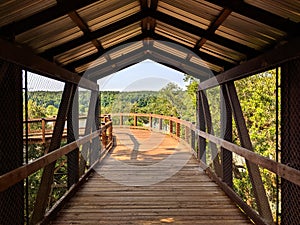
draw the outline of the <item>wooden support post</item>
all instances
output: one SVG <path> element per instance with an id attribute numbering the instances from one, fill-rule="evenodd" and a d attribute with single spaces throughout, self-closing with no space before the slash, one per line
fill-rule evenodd
<path id="1" fill-rule="evenodd" d="M 67 142 L 70 143 L 78 139 L 79 137 L 79 104 L 78 91 L 75 92 L 74 98 L 70 107 L 69 110 L 67 118 Z M 76 184 L 79 180 L 79 148 L 76 148 L 75 150 L 67 154 L 67 167 L 68 179 L 67 183 L 69 188 L 74 184 Z"/>
<path id="2" fill-rule="evenodd" d="M 189 142 L 190 132 L 190 128 L 187 126 L 185 126 L 185 140 L 188 144 Z"/>
<path id="3" fill-rule="evenodd" d="M 106 128 L 102 130 L 101 133 L 102 145 L 104 150 L 106 150 L 107 144 L 107 129 Z"/>
<path id="4" fill-rule="evenodd" d="M 222 138 L 227 141 L 232 142 L 232 112 L 229 101 L 227 91 L 224 85 L 221 85 L 220 95 L 221 103 L 221 138 Z M 221 147 L 221 169 L 222 179 L 228 186 L 232 188 L 233 186 L 232 165 L 232 152 L 225 149 L 225 148 Z"/>
<path id="5" fill-rule="evenodd" d="M 180 138 L 180 123 L 176 123 L 176 137 Z"/>
<path id="6" fill-rule="evenodd" d="M 120 126 L 123 126 L 123 115 L 120 115 Z"/>
<path id="7" fill-rule="evenodd" d="M 163 123 L 163 119 L 161 118 L 159 118 L 159 131 L 162 131 Z"/>
<path id="8" fill-rule="evenodd" d="M 273 224 L 273 219 L 270 207 L 263 184 L 261 176 L 258 165 L 253 164 L 246 160 L 246 163 L 250 177 L 259 213 L 267 222 L 269 224 Z M 253 148 L 243 115 L 240 103 L 237 94 L 233 81 L 225 84 L 226 90 L 227 88 L 228 97 L 231 107 L 233 111 L 235 122 L 237 126 L 239 138 L 242 146 L 253 152 Z"/>
<path id="9" fill-rule="evenodd" d="M 190 132 L 191 130 L 191 141 L 190 145 L 193 150 L 195 150 L 196 138 L 195 131 L 191 129 Z"/>
<path id="10" fill-rule="evenodd" d="M 281 72 L 281 94 L 282 98 L 281 113 L 281 162 L 300 171 L 300 141 L 299 137 L 300 131 L 300 103 L 299 105 L 300 93 L 299 85 L 300 81 L 300 59 L 290 61 L 282 65 Z M 284 179 L 281 179 L 281 225 L 300 225 L 300 187 L 295 184 Z"/>
<path id="11" fill-rule="evenodd" d="M 204 91 L 200 91 L 200 96 L 203 110 L 205 123 L 207 128 L 207 133 L 214 135 L 214 132 L 212 124 L 212 120 L 208 102 L 208 100 Z M 221 176 L 221 168 L 219 156 L 218 151 L 218 149 L 215 143 L 210 142 L 211 152 L 211 159 L 213 163 L 214 169 L 217 175 L 220 176 Z"/>
<path id="12" fill-rule="evenodd" d="M 171 136 L 173 133 L 173 122 L 170 118 L 169 123 L 169 132 Z"/>
<path id="13" fill-rule="evenodd" d="M 200 91 L 197 91 L 196 97 L 197 103 L 197 128 L 202 131 L 205 131 L 205 120 L 203 106 L 202 102 L 201 95 Z M 197 156 L 199 160 L 206 164 L 206 142 L 205 138 L 198 136 L 197 135 L 198 145 L 198 149 Z"/>
<path id="14" fill-rule="evenodd" d="M 0 75 L 1 79 L 0 84 L 0 88 L 1 92 L 0 97 L 0 103 L 1 107 L 0 114 L 0 170 L 0 176 L 23 165 L 23 135 L 22 90 L 22 70 L 17 66 L 0 60 Z M 24 183 L 22 181 L 0 193 L 0 225 L 20 225 L 24 224 Z"/>
<path id="15" fill-rule="evenodd" d="M 51 152 L 60 147 L 62 136 L 64 129 L 65 121 L 74 95 L 76 90 L 76 84 L 66 83 L 63 94 L 56 121 L 48 152 Z M 53 177 L 55 165 L 55 161 L 44 168 L 43 174 L 41 180 L 39 189 L 37 195 L 35 204 L 34 209 L 30 223 L 32 224 L 36 224 L 41 221 L 45 213 L 47 207 L 49 195 L 51 190 L 51 188 L 53 181 Z"/>
<path id="16" fill-rule="evenodd" d="M 136 128 L 137 124 L 137 117 L 138 116 L 134 115 L 134 122 L 133 126 L 135 126 Z"/>
<path id="17" fill-rule="evenodd" d="M 150 130 L 151 130 L 153 126 L 152 122 L 152 118 L 153 120 L 151 113 L 149 116 L 149 126 Z"/>
<path id="18" fill-rule="evenodd" d="M 42 143 L 46 143 L 45 132 L 46 126 L 46 122 L 45 118 L 43 118 L 41 119 L 42 129 Z"/>

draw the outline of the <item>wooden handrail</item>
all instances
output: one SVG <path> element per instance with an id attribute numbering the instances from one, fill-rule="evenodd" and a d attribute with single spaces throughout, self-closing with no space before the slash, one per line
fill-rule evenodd
<path id="1" fill-rule="evenodd" d="M 77 148 L 78 146 L 88 142 L 89 141 L 98 136 L 104 131 L 108 129 L 112 126 L 112 122 L 110 121 L 103 126 L 98 130 L 92 133 L 62 147 L 39 158 L 28 164 L 21 167 L 15 169 L 7 173 L 0 176 L 0 192 L 4 191 L 5 190 L 15 184 L 23 180 L 27 177 L 40 169 L 44 168 L 44 167 L 57 160 L 64 155 L 65 155 L 71 152 Z"/>
<path id="2" fill-rule="evenodd" d="M 300 171 L 289 166 L 275 161 L 237 145 L 215 136 L 207 133 L 198 129 L 197 129 L 195 125 L 187 121 L 185 121 L 175 117 L 153 114 L 131 113 L 117 113 L 110 115 L 113 117 L 117 116 L 120 118 L 121 116 L 134 117 L 132 116 L 141 117 L 149 117 L 166 120 L 172 121 L 176 123 L 179 123 L 187 127 L 191 130 L 195 132 L 195 134 L 208 140 L 230 151 L 235 153 L 240 156 L 241 156 L 250 162 L 258 165 L 295 184 L 300 186 Z"/>

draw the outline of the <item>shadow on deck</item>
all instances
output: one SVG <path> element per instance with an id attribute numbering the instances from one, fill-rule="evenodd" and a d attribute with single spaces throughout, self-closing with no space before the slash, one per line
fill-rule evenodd
<path id="1" fill-rule="evenodd" d="M 124 129 L 115 129 L 114 133 L 116 137 L 117 145 L 97 168 L 75 195 L 60 212 L 53 224 L 137 224 L 141 225 L 152 224 L 239 224 L 252 224 L 249 220 L 221 189 L 218 185 L 211 180 L 201 168 L 187 146 L 167 135 L 146 130 Z"/>

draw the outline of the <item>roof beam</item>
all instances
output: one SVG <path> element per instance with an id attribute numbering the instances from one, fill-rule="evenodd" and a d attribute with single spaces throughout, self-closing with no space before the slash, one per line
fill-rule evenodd
<path id="1" fill-rule="evenodd" d="M 0 33 L 1 35 L 10 37 L 19 34 L 36 27 L 65 15 L 72 11 L 79 9 L 98 1 L 99 0 L 64 0 L 62 1 L 58 1 L 60 2 L 56 5 L 42 11 L 19 21 L 13 22 L 0 28 Z"/>
<path id="2" fill-rule="evenodd" d="M 140 57 L 136 57 L 138 56 L 145 55 L 144 59 L 156 57 L 156 58 L 159 63 L 160 61 L 171 66 L 178 68 L 180 70 L 202 79 L 210 77 L 214 74 L 208 69 L 197 65 L 187 61 L 179 57 L 163 51 L 153 47 L 149 49 L 149 48 L 145 47 L 138 49 L 112 60 L 111 61 L 95 67 L 90 69 L 86 72 L 86 76 L 92 79 L 97 79 L 101 78 L 104 74 L 108 75 L 118 71 L 118 69 L 121 64 L 123 69 L 123 65 L 129 64 L 133 64 L 141 61 Z"/>
<path id="3" fill-rule="evenodd" d="M 191 24 L 161 12 L 157 11 L 150 16 L 154 17 L 154 18 L 172 26 L 175 26 L 189 33 L 196 35 L 200 37 L 204 37 L 207 31 Z M 233 41 L 216 34 L 211 34 L 207 39 L 218 44 L 223 46 L 234 50 L 244 54 L 251 58 L 260 54 L 260 52 L 254 49 L 242 44 Z"/>
<path id="4" fill-rule="evenodd" d="M 113 59 L 106 63 L 91 68 L 85 72 L 85 76 L 86 76 L 90 79 L 95 79 L 96 76 L 98 80 L 99 79 L 102 78 L 105 71 L 105 75 L 107 71 L 112 71 L 108 73 L 112 73 L 117 72 L 116 67 L 117 69 L 118 65 L 124 64 L 125 61 L 129 61 L 131 62 L 127 64 L 133 64 L 133 62 L 139 62 L 139 60 L 135 60 L 136 58 L 140 58 L 142 57 L 137 57 L 145 54 L 145 50 L 144 48 L 140 48 L 140 49 L 135 50 L 119 57 L 115 59 Z"/>
<path id="5" fill-rule="evenodd" d="M 142 34 L 111 47 L 104 50 L 104 52 L 99 52 L 86 57 L 70 63 L 65 66 L 66 69 L 71 70 L 75 69 L 75 68 L 85 64 L 93 61 L 97 59 L 110 51 L 114 50 L 112 49 L 117 49 L 121 46 L 125 45 L 131 42 L 133 42 L 140 41 L 147 37 L 145 34 Z M 210 54 L 203 53 L 190 47 L 179 44 L 172 40 L 157 34 L 154 34 L 150 36 L 159 41 L 159 40 L 172 43 L 179 45 L 188 50 L 192 52 L 199 57 L 204 60 L 208 62 L 216 65 L 221 67 L 230 68 L 231 68 L 235 65 L 228 62 L 214 57 L 209 55 Z M 151 46 L 150 44 L 148 47 Z M 147 46 L 146 49 L 148 49 Z"/>
<path id="6" fill-rule="evenodd" d="M 196 44 L 194 48 L 196 49 L 200 49 L 206 42 L 209 38 L 210 36 L 214 35 L 215 32 L 219 27 L 228 17 L 231 14 L 232 10 L 224 8 L 215 20 L 215 21 L 212 22 L 210 26 L 206 31 L 204 35 Z"/>
<path id="7" fill-rule="evenodd" d="M 54 64 L 46 60 L 19 46 L 15 46 L 15 45 L 7 41 L 0 39 L 0 58 L 7 61 L 20 65 L 25 68 L 32 72 L 34 72 L 54 79 L 62 81 L 76 84 L 80 84 L 81 87 L 91 90 L 98 90 L 98 86 L 97 84 L 79 76 L 77 73 L 73 73 Z"/>
<path id="8" fill-rule="evenodd" d="M 229 62 L 210 55 L 206 53 L 202 52 L 199 51 L 184 45 L 176 42 L 168 38 L 158 34 L 153 34 L 153 38 L 154 38 L 157 40 L 159 40 L 172 43 L 178 45 L 182 46 L 182 47 L 187 49 L 192 52 L 196 55 L 203 60 L 216 65 L 223 68 L 224 70 L 234 67 L 232 66 L 236 65 Z"/>
<path id="9" fill-rule="evenodd" d="M 288 19 L 286 19 L 270 12 L 254 6 L 246 3 L 242 0 L 228 0 L 224 1 L 216 0 L 206 0 L 211 3 L 212 3 L 221 7 L 230 9 L 235 12 L 239 14 L 268 25 L 270 26 L 286 32 L 291 35 L 295 35 L 299 34 L 300 26 L 300 25 Z"/>
<path id="10" fill-rule="evenodd" d="M 179 57 L 170 54 L 158 49 L 154 49 L 148 53 L 150 56 L 154 58 L 157 63 L 162 62 L 166 64 L 166 65 L 170 65 L 174 67 L 178 68 L 186 73 L 194 76 L 199 79 L 206 79 L 212 76 L 215 76 L 213 72 L 207 68 L 201 66 L 195 65 L 197 64 L 192 65 L 193 63 L 187 61 Z"/>
<path id="11" fill-rule="evenodd" d="M 47 50 L 39 55 L 51 61 L 55 55 L 58 55 L 62 53 L 84 44 L 98 38 L 115 31 L 121 29 L 134 23 L 148 16 L 147 15 L 141 12 L 137 13 L 132 15 L 121 20 L 108 25 L 95 31 L 91 32 L 90 32 L 89 36 L 84 35 L 84 36 L 75 39 Z"/>
<path id="12" fill-rule="evenodd" d="M 90 37 L 91 41 L 93 44 L 98 50 L 99 51 L 103 51 L 104 49 L 101 44 L 97 39 L 92 39 L 90 36 L 91 31 L 90 30 L 88 26 L 82 19 L 78 14 L 76 11 L 71 11 L 73 12 L 68 13 L 69 16 L 72 20 L 83 32 L 86 36 Z"/>
<path id="13" fill-rule="evenodd" d="M 108 64 L 107 66 L 103 65 L 102 68 L 98 67 L 98 70 L 92 71 L 94 72 L 89 73 L 89 78 L 90 78 L 96 81 L 96 80 L 112 74 L 121 70 L 129 67 L 143 61 L 147 59 L 149 59 L 165 66 L 183 73 L 187 73 L 199 79 L 207 79 L 207 78 L 206 74 L 202 71 L 198 69 L 190 67 L 189 67 L 171 59 L 166 57 L 166 56 L 162 58 L 160 54 L 159 53 L 151 52 L 153 53 L 145 52 L 143 56 L 140 51 L 134 51 L 136 52 L 132 52 L 130 56 L 128 56 L 132 59 L 128 61 L 128 57 L 123 56 L 120 60 L 119 58 L 118 64 Z M 201 76 L 204 75 L 206 76 Z"/>
<path id="14" fill-rule="evenodd" d="M 143 34 L 140 34 L 125 41 L 115 45 L 108 48 L 107 48 L 101 52 L 98 52 L 90 55 L 81 59 L 77 60 L 65 65 L 64 67 L 69 70 L 73 70 L 77 67 L 84 65 L 84 64 L 92 62 L 100 57 L 104 56 L 108 53 L 114 49 L 119 49 L 121 46 L 126 45 L 133 42 L 137 42 L 142 40 L 147 37 Z"/>
<path id="15" fill-rule="evenodd" d="M 300 47 L 299 43 L 300 41 L 300 37 L 297 37 L 280 46 L 277 47 L 257 57 L 235 67 L 218 75 L 214 78 L 206 80 L 199 85 L 199 89 L 203 90 L 207 89 L 223 84 L 227 82 L 236 80 L 250 76 L 261 72 L 266 71 L 280 65 L 280 64 L 293 59 L 300 57 Z"/>

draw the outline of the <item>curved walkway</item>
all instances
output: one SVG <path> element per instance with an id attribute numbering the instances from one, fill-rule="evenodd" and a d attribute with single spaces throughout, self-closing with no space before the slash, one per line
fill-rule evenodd
<path id="1" fill-rule="evenodd" d="M 248 219 L 229 198 L 203 171 L 185 145 L 166 135 L 146 130 L 122 129 L 115 129 L 114 133 L 116 137 L 117 145 L 106 159 L 96 168 L 95 172 L 68 203 L 52 224 L 60 225 L 71 224 L 135 224 L 139 225 L 162 224 L 212 224 L 217 225 L 252 224 Z"/>

